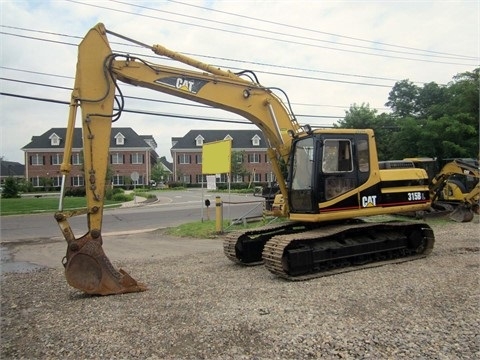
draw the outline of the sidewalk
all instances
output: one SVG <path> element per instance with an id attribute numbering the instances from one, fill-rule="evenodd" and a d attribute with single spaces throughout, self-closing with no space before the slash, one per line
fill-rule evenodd
<path id="1" fill-rule="evenodd" d="M 122 203 L 121 207 L 123 208 L 126 207 L 132 207 L 141 206 L 147 204 L 147 203 L 150 204 L 158 201 L 158 198 L 147 198 L 139 196 L 134 196 L 134 200 Z"/>
<path id="2" fill-rule="evenodd" d="M 121 207 L 123 208 L 126 207 L 133 207 L 142 205 L 142 203 L 146 202 L 147 198 L 138 196 L 134 196 L 134 200 L 122 203 Z"/>

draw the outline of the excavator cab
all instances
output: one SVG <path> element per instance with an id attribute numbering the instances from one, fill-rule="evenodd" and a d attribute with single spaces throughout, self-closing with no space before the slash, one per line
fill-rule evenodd
<path id="1" fill-rule="evenodd" d="M 291 180 L 289 186 L 290 213 L 308 213 L 315 214 L 320 212 L 319 203 L 329 202 L 346 193 L 356 189 L 368 180 L 370 173 L 370 162 L 368 140 L 368 134 L 332 134 L 318 133 L 294 141 L 290 165 Z M 359 205 L 358 200 L 355 205 Z"/>

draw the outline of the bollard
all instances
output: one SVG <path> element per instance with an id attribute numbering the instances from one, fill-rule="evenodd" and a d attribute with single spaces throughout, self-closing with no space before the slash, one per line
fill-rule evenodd
<path id="1" fill-rule="evenodd" d="M 222 234 L 223 232 L 223 204 L 221 200 L 220 196 L 216 196 L 216 233 L 218 234 Z"/>

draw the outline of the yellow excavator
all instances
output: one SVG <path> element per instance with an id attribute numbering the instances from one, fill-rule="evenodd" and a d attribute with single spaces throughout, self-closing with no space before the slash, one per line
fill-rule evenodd
<path id="1" fill-rule="evenodd" d="M 474 214 L 479 214 L 480 188 L 480 169 L 478 160 L 474 159 L 451 159 L 443 161 L 444 165 L 438 172 L 438 162 L 436 158 L 426 158 L 418 157 L 416 158 L 407 158 L 403 160 L 412 163 L 414 167 L 425 169 L 429 177 L 429 185 L 432 208 L 426 213 L 421 213 L 425 216 L 433 216 L 444 215 L 457 222 L 468 222 L 472 221 Z"/>
<path id="2" fill-rule="evenodd" d="M 220 69 L 157 45 L 150 46 L 108 30 L 100 23 L 90 30 L 79 45 L 76 76 L 72 95 L 61 170 L 63 175 L 62 192 L 63 197 L 65 180 L 71 169 L 70 162 L 77 109 L 81 107 L 86 196 L 87 206 L 83 211 L 64 212 L 62 199 L 55 217 L 67 243 L 67 251 L 63 261 L 67 282 L 73 287 L 90 294 L 106 295 L 142 291 L 148 289 L 123 270 L 115 269 L 102 249 L 102 223 L 107 169 L 112 121 L 121 114 L 124 102 L 118 82 L 143 87 L 239 114 L 262 130 L 268 142 L 268 153 L 280 191 L 271 207 L 289 219 L 277 225 L 231 233 L 225 236 L 223 246 L 226 257 L 237 263 L 248 265 L 263 263 L 270 272 L 287 279 L 301 280 L 395 262 L 407 261 L 427 256 L 434 247 L 434 233 L 426 223 L 419 221 L 375 221 L 373 216 L 429 209 L 430 202 L 427 173 L 422 169 L 380 169 L 373 130 L 331 129 L 312 130 L 308 125 L 300 125 L 295 117 L 286 94 L 279 88 L 262 86 L 253 72 L 243 71 L 236 73 Z M 193 70 L 158 65 L 133 56 L 112 52 L 106 35 L 118 37 L 150 49 L 157 54 L 197 69 Z M 86 213 L 88 228 L 86 234 L 76 239 L 68 222 L 69 217 Z M 288 173 L 285 178 L 279 163 L 287 163 Z"/>

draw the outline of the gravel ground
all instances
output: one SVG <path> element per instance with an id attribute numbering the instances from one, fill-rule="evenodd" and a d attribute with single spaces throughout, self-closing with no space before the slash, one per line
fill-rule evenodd
<path id="1" fill-rule="evenodd" d="M 289 282 L 276 278 L 261 266 L 244 268 L 230 262 L 223 256 L 220 239 L 218 250 L 156 259 L 114 261 L 114 265 L 128 270 L 133 277 L 147 283 L 150 288 L 147 292 L 104 297 L 87 296 L 68 286 L 60 269 L 48 269 L 25 274 L 7 273 L 1 277 L 1 359 L 133 359 L 371 359 L 480 359 L 479 266 L 479 220 L 477 215 L 473 222 L 465 224 L 431 221 L 436 237 L 435 249 L 428 258 L 405 263 L 352 272 L 301 282 Z"/>

